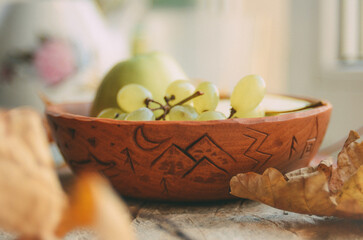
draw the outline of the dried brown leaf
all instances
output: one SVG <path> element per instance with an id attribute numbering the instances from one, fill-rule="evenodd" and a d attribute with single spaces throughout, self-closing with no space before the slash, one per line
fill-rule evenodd
<path id="1" fill-rule="evenodd" d="M 90 181 L 94 181 L 90 177 L 86 176 L 81 176 L 83 177 L 78 178 L 73 186 L 70 194 L 68 198 L 68 205 L 63 214 L 62 219 L 60 223 L 55 231 L 57 236 L 64 236 L 68 232 L 76 227 L 89 226 L 93 224 L 95 212 L 94 205 L 95 205 L 94 200 L 95 196 L 93 196 L 92 190 L 90 185 Z"/>
<path id="2" fill-rule="evenodd" d="M 316 167 L 311 167 L 299 169 L 289 173 L 284 176 L 278 170 L 271 168 L 267 169 L 262 175 L 255 173 L 249 173 L 239 174 L 230 180 L 231 194 L 243 198 L 259 201 L 268 205 L 284 210 L 300 213 L 327 216 L 332 216 L 356 218 L 363 218 L 363 143 L 357 143 L 359 136 L 352 130 L 342 150 L 338 155 L 337 166 L 333 166 L 331 159 L 324 160 Z"/>
<path id="3" fill-rule="evenodd" d="M 81 176 L 74 187 L 70 197 L 70 203 L 69 207 L 65 212 L 63 219 L 57 230 L 57 235 L 62 236 L 76 226 L 86 226 L 94 228 L 100 239 L 107 240 L 120 239 L 131 240 L 136 239 L 131 226 L 131 220 L 130 215 L 126 206 L 120 199 L 112 189 L 107 181 L 99 175 L 88 173 Z"/>
<path id="4" fill-rule="evenodd" d="M 338 155 L 337 163 L 337 167 L 332 171 L 332 176 L 329 183 L 329 187 L 332 192 L 338 192 L 346 181 L 354 174 L 363 163 L 363 148 L 362 143 L 355 142 L 359 139 L 359 135 L 355 132 L 351 131 L 348 138 L 345 142 L 342 150 Z"/>
<path id="5" fill-rule="evenodd" d="M 125 205 L 113 191 L 109 183 L 98 175 L 92 174 L 82 175 L 77 181 L 71 194 L 68 198 L 62 189 L 55 170 L 42 120 L 39 114 L 29 108 L 20 108 L 7 111 L 0 111 L 0 228 L 20 235 L 20 239 L 32 239 L 47 240 L 58 239 L 74 228 L 81 226 L 93 227 L 103 240 L 124 239 L 131 240 L 135 239 L 130 223 L 130 216 Z"/>
<path id="6" fill-rule="evenodd" d="M 337 208 L 337 216 L 345 217 L 358 218 L 363 218 L 363 164 L 352 177 L 347 181 L 345 183 L 338 195 L 336 196 Z"/>
<path id="7" fill-rule="evenodd" d="M 319 171 L 310 172 L 299 176 L 295 175 L 287 181 L 284 176 L 277 170 L 269 167 L 262 175 L 255 173 L 239 174 L 231 179 L 230 185 L 231 189 L 231 194 L 242 198 L 246 198 L 264 203 L 265 204 L 281 209 L 301 213 L 324 215 L 330 215 L 334 211 L 334 207 L 329 198 L 329 192 L 325 174 Z M 320 214 L 318 214 L 320 210 L 324 211 Z"/>
<path id="8" fill-rule="evenodd" d="M 0 188 L 1 192 L 0 197 L 0 226 L 4 229 L 21 235 L 28 238 L 51 239 L 55 238 L 53 231 L 60 221 L 62 213 L 66 203 L 65 195 L 62 190 L 55 171 L 43 125 L 41 117 L 33 110 L 26 108 L 20 108 L 12 110 L 0 112 Z"/>

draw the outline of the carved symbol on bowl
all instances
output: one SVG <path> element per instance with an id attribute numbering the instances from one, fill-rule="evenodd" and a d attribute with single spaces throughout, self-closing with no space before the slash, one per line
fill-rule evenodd
<path id="1" fill-rule="evenodd" d="M 168 188 L 167 181 L 165 177 L 162 177 L 162 181 L 161 179 L 160 185 L 161 185 L 163 190 L 162 192 L 163 194 L 167 194 L 169 193 Z"/>
<path id="2" fill-rule="evenodd" d="M 206 134 L 201 137 L 188 146 L 187 148 L 183 149 L 176 144 L 172 144 L 154 160 L 151 162 L 151 167 L 158 165 L 156 168 L 163 171 L 167 175 L 179 175 L 185 177 L 195 169 L 201 162 L 206 161 L 208 162 L 217 169 L 225 173 L 229 172 L 219 165 L 224 165 L 231 161 L 235 161 L 235 159 L 214 142 L 208 134 Z"/>
<path id="3" fill-rule="evenodd" d="M 315 117 L 315 120 L 312 127 L 309 137 L 306 142 L 304 149 L 301 155 L 300 159 L 307 157 L 311 154 L 314 148 L 316 141 L 318 137 L 319 125 L 318 119 L 319 118 Z"/>
<path id="4" fill-rule="evenodd" d="M 255 170 L 258 170 L 262 168 L 268 161 L 272 156 L 272 154 L 263 152 L 260 149 L 266 140 L 268 138 L 269 134 L 255 129 L 249 128 L 246 129 L 250 130 L 246 133 L 248 134 L 242 134 L 245 136 L 254 140 L 243 154 L 247 157 L 255 161 L 256 163 Z"/>
<path id="5" fill-rule="evenodd" d="M 134 165 L 139 163 L 135 162 L 137 161 L 132 160 L 130 153 L 130 150 L 127 148 L 126 148 L 120 152 L 122 153 L 120 154 L 123 154 L 125 158 L 124 162 L 124 166 L 125 165 L 129 164 L 131 169 L 133 172 L 134 173 L 135 173 L 135 169 Z"/>
<path id="6" fill-rule="evenodd" d="M 297 138 L 294 136 L 292 138 L 290 149 L 289 155 L 289 159 L 290 161 L 293 154 L 293 152 L 294 152 L 298 151 L 296 149 L 298 142 Z"/>
<path id="7" fill-rule="evenodd" d="M 228 178 L 228 171 L 222 166 L 227 164 L 231 161 L 236 161 L 232 156 L 225 151 L 217 144 L 216 144 L 208 134 L 205 134 L 199 138 L 184 149 L 175 144 L 172 144 L 157 157 L 152 162 L 150 166 L 151 168 L 164 172 L 160 186 L 161 185 L 163 193 L 167 194 L 170 192 L 167 188 L 167 176 L 178 176 L 182 178 L 190 177 L 193 181 L 200 182 L 210 183 L 217 180 L 219 177 L 223 179 Z M 205 172 L 209 172 L 209 176 L 205 176 Z"/>
<path id="8" fill-rule="evenodd" d="M 88 153 L 88 157 L 87 159 L 75 161 L 76 160 L 70 160 L 69 163 L 71 166 L 75 166 L 76 167 L 80 165 L 84 165 L 88 164 L 95 163 L 102 166 L 104 168 L 97 171 L 104 176 L 107 176 L 111 178 L 118 176 L 120 173 L 118 172 L 120 171 L 115 168 L 116 164 L 115 161 L 103 161 L 98 158 L 93 154 L 90 152 Z"/>
<path id="9" fill-rule="evenodd" d="M 300 155 L 299 159 L 303 159 L 303 158 L 307 157 L 313 152 L 315 144 L 318 138 L 318 132 L 319 128 L 318 119 L 316 116 L 315 118 L 311 124 L 312 126 L 308 139 L 305 141 L 305 145 L 301 152 L 302 153 L 298 153 L 297 147 L 298 147 L 299 142 L 296 136 L 292 136 L 291 145 L 290 144 L 289 155 L 289 160 L 291 160 L 295 154 L 296 157 L 296 153 L 299 157 Z M 303 140 L 302 143 L 304 143 Z"/>
<path id="10" fill-rule="evenodd" d="M 159 141 L 154 141 L 148 138 L 144 133 L 143 127 L 141 126 L 137 128 L 136 129 L 134 135 L 134 140 L 137 146 L 143 150 L 145 151 L 149 151 L 153 150 L 157 148 L 162 144 L 170 139 L 171 138 L 167 138 L 163 140 Z"/>

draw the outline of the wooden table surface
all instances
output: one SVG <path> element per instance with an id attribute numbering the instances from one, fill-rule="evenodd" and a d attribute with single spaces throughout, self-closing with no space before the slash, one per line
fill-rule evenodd
<path id="1" fill-rule="evenodd" d="M 304 215 L 281 211 L 253 201 L 247 200 L 235 200 L 205 203 L 165 203 L 136 200 L 126 200 L 134 216 L 132 224 L 139 240 L 203 240 L 266 239 L 355 239 L 363 239 L 363 221 L 357 221 L 326 217 L 321 217 Z M 65 238 L 67 240 L 85 240 L 93 239 L 92 235 L 83 229 L 69 233 Z M 15 239 L 14 237 L 0 232 L 0 240 L 6 240 Z"/>
<path id="2" fill-rule="evenodd" d="M 207 240 L 262 239 L 363 239 L 363 221 L 351 220 L 328 217 L 321 217 L 298 214 L 279 210 L 260 203 L 244 199 L 240 199 L 214 202 L 192 203 L 155 202 L 145 200 L 125 199 L 133 216 L 132 225 L 137 235 L 139 240 L 161 240 L 165 239 L 176 240 Z M 77 234 L 69 234 L 66 239 L 72 240 L 89 239 L 84 235 L 87 233 L 77 232 Z M 64 178 L 60 177 L 65 184 L 72 178 Z"/>
<path id="3" fill-rule="evenodd" d="M 363 239 L 363 220 L 351 220 L 328 217 L 323 217 L 304 215 L 282 211 L 257 202 L 244 199 L 240 199 L 214 202 L 194 203 L 184 203 L 156 202 L 144 200 L 128 199 L 124 199 L 127 203 L 133 218 L 132 225 L 136 233 L 139 240 L 203 240 L 266 239 L 357 239 Z M 91 233 L 85 230 L 77 230 L 68 234 L 65 238 L 67 240 L 87 240 L 94 239 Z M 66 185 L 73 181 L 73 175 L 68 173 L 60 175 L 61 182 Z M 11 240 L 16 239 L 15 237 L 0 231 L 0 240 Z"/>
<path id="4" fill-rule="evenodd" d="M 363 239 L 363 221 L 357 221 L 326 217 L 321 217 L 304 215 L 281 211 L 259 203 L 248 200 L 235 200 L 231 201 L 193 204 L 189 203 L 180 204 L 170 203 L 160 203 L 144 201 L 137 202 L 133 201 L 129 202 L 130 206 L 136 206 L 137 210 L 132 224 L 140 240 L 157 239 L 181 239 L 185 240 L 194 239 L 208 240 L 235 239 Z"/>

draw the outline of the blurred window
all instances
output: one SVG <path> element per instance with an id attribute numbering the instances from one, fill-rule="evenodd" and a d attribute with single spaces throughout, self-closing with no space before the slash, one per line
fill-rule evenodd
<path id="1" fill-rule="evenodd" d="M 363 0 L 340 0 L 339 3 L 339 45 L 338 57 L 341 62 L 348 64 L 363 64 Z"/>

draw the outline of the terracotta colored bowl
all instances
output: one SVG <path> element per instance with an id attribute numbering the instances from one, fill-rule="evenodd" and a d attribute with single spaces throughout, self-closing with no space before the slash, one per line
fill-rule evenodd
<path id="1" fill-rule="evenodd" d="M 46 113 L 54 137 L 65 159 L 75 173 L 90 170 L 99 172 L 107 176 L 116 189 L 124 196 L 148 199 L 194 201 L 232 198 L 229 192 L 229 179 L 237 173 L 252 171 L 260 172 L 269 167 L 274 167 L 284 172 L 308 165 L 311 160 L 318 150 L 327 129 L 331 111 L 331 105 L 325 102 L 322 106 L 303 111 L 278 116 L 249 119 L 235 119 L 212 121 L 153 121 L 149 122 L 123 121 L 108 119 L 100 119 L 87 116 L 90 104 L 63 104 L 47 106 Z"/>

